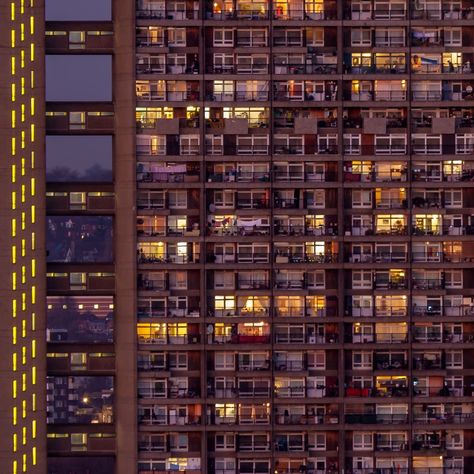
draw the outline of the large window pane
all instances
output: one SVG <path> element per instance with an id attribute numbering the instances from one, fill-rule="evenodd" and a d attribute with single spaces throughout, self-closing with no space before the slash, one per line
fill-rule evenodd
<path id="1" fill-rule="evenodd" d="M 112 55 L 46 55 L 46 100 L 51 101 L 70 102 L 97 101 L 110 102 L 112 98 Z"/>
<path id="2" fill-rule="evenodd" d="M 113 377 L 109 376 L 49 376 L 46 381 L 47 385 L 47 424 L 106 424 L 113 423 L 113 403 L 114 381 Z"/>
<path id="3" fill-rule="evenodd" d="M 112 296 L 97 296 L 91 297 L 87 296 L 73 297 L 69 296 L 65 297 L 51 296 L 47 298 L 47 342 L 70 343 L 100 343 L 113 342 L 113 329 L 114 323 L 113 319 L 114 313 Z"/>
<path id="4" fill-rule="evenodd" d="M 48 182 L 108 182 L 112 181 L 112 136 L 97 136 L 93 135 L 83 136 L 68 136 L 56 135 L 46 137 L 46 177 Z"/>
<path id="5" fill-rule="evenodd" d="M 113 256 L 113 224 L 112 217 L 98 216 L 47 216 L 47 262 L 79 263 L 112 262 Z"/>

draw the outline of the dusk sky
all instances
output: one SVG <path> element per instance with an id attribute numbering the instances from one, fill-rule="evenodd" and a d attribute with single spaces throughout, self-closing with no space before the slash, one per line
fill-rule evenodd
<path id="1" fill-rule="evenodd" d="M 110 20 L 111 16 L 111 0 L 48 0 L 46 3 L 46 21 L 65 21 L 80 20 L 87 21 L 96 20 L 94 21 Z"/>

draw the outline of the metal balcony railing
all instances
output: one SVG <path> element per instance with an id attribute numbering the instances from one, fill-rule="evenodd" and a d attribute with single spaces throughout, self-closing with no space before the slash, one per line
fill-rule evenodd
<path id="1" fill-rule="evenodd" d="M 323 254 L 318 254 L 303 252 L 293 252 L 290 250 L 276 250 L 274 257 L 276 263 L 293 263 L 297 264 L 306 263 L 321 263 L 325 264 L 338 263 L 339 259 L 339 255 L 337 253 L 327 252 Z"/>
<path id="2" fill-rule="evenodd" d="M 345 423 L 350 424 L 403 424 L 408 423 L 408 419 L 409 419 L 407 414 L 374 414 L 376 413 L 369 414 L 345 413 Z"/>
<path id="3" fill-rule="evenodd" d="M 169 253 L 163 254 L 165 253 L 140 252 L 138 256 L 138 264 L 163 263 L 173 263 L 180 264 L 195 263 L 199 263 L 200 259 L 200 254 L 196 253 L 187 255 L 181 255 Z"/>

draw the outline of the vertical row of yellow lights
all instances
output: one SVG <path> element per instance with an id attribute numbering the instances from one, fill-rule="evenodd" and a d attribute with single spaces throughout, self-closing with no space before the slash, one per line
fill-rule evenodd
<path id="1" fill-rule="evenodd" d="M 35 83 L 35 44 L 34 39 L 35 29 L 34 0 L 10 0 L 10 36 L 11 40 L 10 67 L 10 106 L 11 128 L 10 158 L 11 174 L 11 283 L 12 297 L 11 301 L 12 343 L 11 365 L 13 376 L 11 393 L 12 401 L 12 409 L 11 422 L 13 426 L 11 444 L 12 454 L 12 473 L 27 472 L 37 464 L 37 448 L 36 444 L 37 416 L 36 410 L 37 390 L 36 381 L 37 369 L 35 365 L 36 352 L 35 325 L 36 286 L 35 235 L 36 209 L 34 201 L 36 190 L 34 143 L 36 130 L 35 125 L 35 101 L 34 90 Z"/>

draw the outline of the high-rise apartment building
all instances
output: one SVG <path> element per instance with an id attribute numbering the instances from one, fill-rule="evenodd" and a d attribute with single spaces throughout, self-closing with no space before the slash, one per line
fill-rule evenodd
<path id="1" fill-rule="evenodd" d="M 468 474 L 474 472 L 474 1 L 465 0 L 137 0 L 0 0 L 0 99 L 0 141 L 3 153 L 0 163 L 0 309 L 0 472 L 7 474 L 143 474 L 177 472 L 188 474 Z"/>

